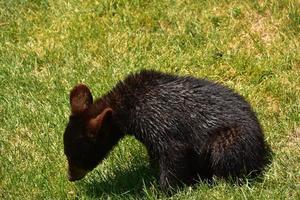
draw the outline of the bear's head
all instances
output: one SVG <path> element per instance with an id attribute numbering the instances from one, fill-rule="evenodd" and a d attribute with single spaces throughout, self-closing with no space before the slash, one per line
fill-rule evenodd
<path id="1" fill-rule="evenodd" d="M 108 107 L 102 108 L 99 114 L 90 114 L 95 113 L 93 105 L 93 100 L 92 95 L 88 87 L 82 84 L 79 84 L 72 89 L 70 93 L 70 99 L 71 111 L 70 118 L 64 133 L 64 151 L 68 161 L 68 173 L 70 181 L 80 180 L 90 171 L 96 167 L 105 157 L 112 147 L 114 143 L 111 138 L 112 131 L 111 121 L 113 110 Z"/>

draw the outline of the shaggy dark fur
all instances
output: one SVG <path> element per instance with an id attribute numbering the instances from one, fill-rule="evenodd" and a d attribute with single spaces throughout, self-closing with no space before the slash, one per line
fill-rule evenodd
<path id="1" fill-rule="evenodd" d="M 65 153 L 68 159 L 70 180 L 78 180 L 99 164 L 118 141 L 126 134 L 132 134 L 137 139 L 144 144 L 148 151 L 151 162 L 159 165 L 159 181 L 163 190 L 183 184 L 191 184 L 199 177 L 203 179 L 210 179 L 214 175 L 225 178 L 232 177 L 240 177 L 252 173 L 256 174 L 261 171 L 266 163 L 267 149 L 259 122 L 250 106 L 242 96 L 223 86 L 209 81 L 186 76 L 183 77 L 145 70 L 127 77 L 124 81 L 120 82 L 108 93 L 93 103 L 92 96 L 89 89 L 84 85 L 77 85 L 70 93 L 71 113 L 70 119 L 64 135 L 64 141 Z"/>

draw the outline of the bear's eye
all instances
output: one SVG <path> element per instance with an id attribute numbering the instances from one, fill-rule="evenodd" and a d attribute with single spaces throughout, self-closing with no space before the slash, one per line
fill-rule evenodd
<path id="1" fill-rule="evenodd" d="M 72 151 L 72 155 L 70 155 L 70 158 L 73 160 L 78 162 L 79 163 L 83 162 L 81 163 L 89 162 L 89 159 L 91 155 L 93 147 L 94 147 L 94 142 L 89 139 L 84 137 L 79 137 L 81 138 L 77 138 L 74 142 L 73 140 L 71 151 Z"/>

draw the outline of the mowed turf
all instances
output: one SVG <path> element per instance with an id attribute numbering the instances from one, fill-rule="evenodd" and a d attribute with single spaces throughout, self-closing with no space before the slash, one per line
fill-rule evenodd
<path id="1" fill-rule="evenodd" d="M 0 6 L 0 199 L 192 199 L 300 199 L 300 3 L 296 0 L 269 1 L 251 0 L 242 1 L 190 0 L 151 1 L 141 0 L 68 0 L 1 0 Z M 184 75 L 190 75 L 207 78 L 224 84 L 234 89 L 246 97 L 253 106 L 264 129 L 266 138 L 274 153 L 273 160 L 262 178 L 248 181 L 243 185 L 239 186 L 217 179 L 214 184 L 200 183 L 192 187 L 187 187 L 170 197 L 161 193 L 153 171 L 149 168 L 145 148 L 132 137 L 127 137 L 118 144 L 105 161 L 81 181 L 74 183 L 68 182 L 66 172 L 66 161 L 63 151 L 62 137 L 69 113 L 69 91 L 75 85 L 82 82 L 90 86 L 95 97 L 103 95 L 127 75 L 144 68 Z"/>

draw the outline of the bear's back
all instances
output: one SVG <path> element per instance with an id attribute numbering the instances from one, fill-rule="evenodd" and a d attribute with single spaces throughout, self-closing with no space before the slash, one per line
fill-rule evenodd
<path id="1" fill-rule="evenodd" d="M 128 77 L 114 89 L 115 93 L 122 96 L 121 103 L 122 107 L 117 109 L 120 115 L 122 125 L 127 133 L 133 134 L 144 143 L 158 143 L 167 144 L 166 140 L 177 143 L 186 143 L 195 142 L 195 139 L 204 141 L 208 139 L 208 134 L 225 126 L 238 126 L 244 123 L 250 124 L 250 126 L 257 126 L 257 120 L 249 104 L 245 101 L 243 97 L 236 93 L 232 90 L 221 85 L 204 79 L 199 79 L 188 76 L 176 76 L 153 71 L 144 70 L 137 74 L 131 75 Z"/>

